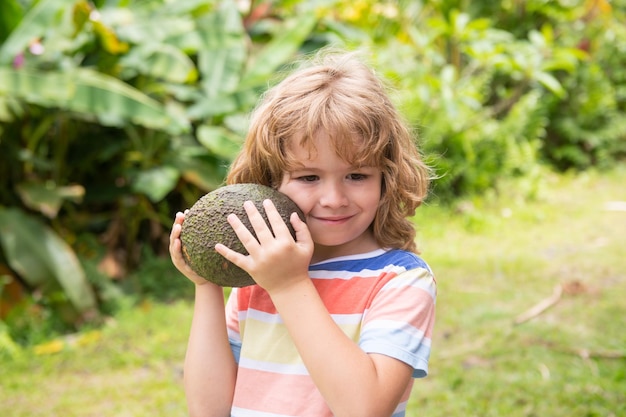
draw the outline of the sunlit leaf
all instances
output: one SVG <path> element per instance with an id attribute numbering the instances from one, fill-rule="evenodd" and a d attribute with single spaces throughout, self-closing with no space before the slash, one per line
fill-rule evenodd
<path id="1" fill-rule="evenodd" d="M 30 182 L 17 185 L 16 189 L 22 201 L 27 207 L 40 212 L 49 218 L 55 218 L 62 204 L 65 199 L 70 199 L 74 201 L 80 201 L 85 193 L 84 187 L 77 185 L 63 186 L 59 187 L 55 184 L 51 182 L 41 183 Z"/>
<path id="2" fill-rule="evenodd" d="M 238 103 L 234 94 L 221 96 L 212 98 L 206 96 L 200 99 L 194 104 L 188 108 L 187 112 L 188 116 L 191 120 L 199 120 L 210 116 L 226 114 L 233 112 L 239 109 Z"/>
<path id="3" fill-rule="evenodd" d="M 566 93 L 562 86 L 556 78 L 550 74 L 546 72 L 537 72 L 535 76 L 538 82 L 539 82 L 547 89 L 556 95 L 560 97 L 564 96 Z"/>
<path id="4" fill-rule="evenodd" d="M 170 166 L 160 166 L 152 169 L 139 172 L 132 184 L 133 190 L 144 194 L 153 202 L 161 201 L 166 195 L 174 189 L 180 176 L 179 170 Z"/>
<path id="5" fill-rule="evenodd" d="M 202 78 L 202 86 L 208 98 L 214 98 L 226 92 L 231 92 L 236 90 L 247 55 L 245 32 L 238 9 L 235 2 L 222 2 L 221 6 L 217 11 L 198 21 L 198 32 L 203 42 L 198 53 L 198 65 Z"/>
<path id="6" fill-rule="evenodd" d="M 277 34 L 261 51 L 256 57 L 251 66 L 245 74 L 239 86 L 240 90 L 247 89 L 267 82 L 278 68 L 286 63 L 290 60 L 310 34 L 317 22 L 316 16 L 311 14 L 304 14 L 286 23 L 284 30 Z"/>
<path id="7" fill-rule="evenodd" d="M 86 0 L 82 0 L 75 3 L 72 12 L 72 22 L 74 26 L 74 36 L 84 29 L 85 24 L 89 21 L 89 17 L 93 9 L 93 5 Z"/>
<path id="8" fill-rule="evenodd" d="M 206 125 L 201 125 L 197 130 L 197 139 L 201 144 L 214 154 L 227 159 L 232 160 L 239 151 L 242 143 L 238 137 L 222 127 Z"/>
<path id="9" fill-rule="evenodd" d="M 98 37 L 104 50 L 114 55 L 122 54 L 129 50 L 129 44 L 120 40 L 115 33 L 110 27 L 105 26 L 102 22 L 98 21 L 92 21 L 93 28 L 95 33 Z"/>
<path id="10" fill-rule="evenodd" d="M 184 180 L 192 184 L 205 191 L 210 191 L 220 186 L 226 174 L 227 162 L 218 160 L 211 156 L 204 147 L 197 146 L 193 147 L 188 147 L 181 149 L 173 158 L 171 163 L 179 169 Z"/>
<path id="11" fill-rule="evenodd" d="M 0 68 L 0 94 L 11 95 L 45 107 L 56 107 L 80 113 L 97 118 L 104 124 L 121 126 L 128 121 L 151 128 L 179 132 L 189 128 L 186 120 L 168 113 L 161 104 L 140 91 L 113 77 L 85 68 L 78 68 L 64 72 L 40 72 Z"/>
<path id="12" fill-rule="evenodd" d="M 165 44 L 147 43 L 135 47 L 118 62 L 120 66 L 132 69 L 139 73 L 145 74 L 155 78 L 176 83 L 182 83 L 195 81 L 197 77 L 197 71 L 193 62 L 186 54 L 179 49 L 173 46 Z"/>

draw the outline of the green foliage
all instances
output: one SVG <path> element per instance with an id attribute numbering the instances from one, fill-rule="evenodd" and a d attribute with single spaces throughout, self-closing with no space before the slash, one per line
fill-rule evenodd
<path id="1" fill-rule="evenodd" d="M 542 178 L 545 164 L 560 169 L 612 166 L 624 157 L 624 61 L 626 42 L 623 23 L 625 9 L 623 4 L 611 5 L 605 2 L 555 2 L 533 1 L 521 3 L 500 2 L 433 1 L 410 2 L 337 1 L 339 17 L 361 31 L 356 35 L 343 30 L 356 43 L 363 44 L 365 39 L 377 65 L 392 82 L 397 91 L 397 102 L 418 133 L 425 152 L 436 172 L 435 195 L 447 200 L 500 188 L 512 178 L 518 178 L 531 186 L 524 186 L 524 191 L 533 194 Z M 370 24 L 377 19 L 380 25 Z"/>
<path id="2" fill-rule="evenodd" d="M 73 250 L 55 233 L 49 228 L 34 219 L 15 209 L 4 209 L 0 208 L 0 221 L 3 225 L 3 231 L 0 235 L 0 244 L 10 267 L 20 275 L 30 287 L 37 288 L 42 292 L 42 296 L 57 303 L 60 310 L 66 311 L 64 319 L 68 322 L 82 321 L 95 318 L 98 314 L 95 295 L 85 276 L 81 266 Z"/>
<path id="3" fill-rule="evenodd" d="M 193 204 L 201 195 L 219 186 L 245 134 L 248 114 L 272 74 L 290 61 L 304 45 L 318 21 L 314 15 L 301 15 L 288 8 L 284 10 L 238 10 L 236 2 L 189 0 L 182 5 L 160 0 L 145 2 L 90 2 L 83 0 L 40 0 L 26 3 L 23 13 L 3 13 L 3 27 L 7 34 L 0 48 L 0 203 L 3 216 L 3 258 L 31 291 L 40 291 L 43 298 L 35 302 L 44 304 L 61 288 L 68 305 L 84 320 L 86 311 L 106 309 L 106 294 L 111 287 L 102 283 L 101 274 L 122 280 L 151 256 L 162 256 L 167 248 L 167 237 L 174 213 Z M 69 274 L 47 260 L 64 256 L 72 270 Z M 81 245 L 88 233 L 97 237 L 98 244 Z M 141 282 L 140 294 L 147 288 L 159 295 L 158 290 Z M 81 321 L 66 314 L 65 321 L 71 325 Z M 24 262 L 24 257 L 36 253 L 33 263 Z M 11 2 L 2 5 L 4 11 L 18 4 Z M 35 227 L 46 239 L 37 241 Z M 19 227 L 33 225 L 25 235 Z M 4 221 L 13 226 L 5 234 Z M 76 285 L 64 285 L 73 278 Z"/>
<path id="4" fill-rule="evenodd" d="M 626 155 L 626 120 L 625 113 L 619 109 L 612 84 L 598 65 L 594 63 L 585 64 L 573 77 L 566 80 L 570 95 L 568 100 L 551 100 L 551 113 L 554 117 L 546 145 L 546 156 L 556 166 L 561 169 L 571 168 L 586 169 L 595 166 L 607 169 Z"/>
<path id="5" fill-rule="evenodd" d="M 577 71 L 562 79 L 569 95 L 565 98 L 549 100 L 550 112 L 552 121 L 544 148 L 544 155 L 551 165 L 563 170 L 572 168 L 582 170 L 592 167 L 608 168 L 623 160 L 626 154 L 626 29 L 622 23 L 626 17 L 626 7 L 616 4 L 610 13 L 597 11 L 585 21 L 582 32 L 574 39 L 588 54 L 588 59 L 577 67 Z"/>
<path id="6" fill-rule="evenodd" d="M 440 198 L 449 199 L 466 194 L 480 193 L 498 187 L 498 179 L 521 177 L 539 179 L 538 153 L 549 121 L 543 100 L 547 94 L 562 95 L 564 90 L 547 69 L 551 66 L 561 70 L 569 66 L 569 62 L 545 61 L 532 58 L 538 54 L 532 42 L 514 39 L 509 33 L 495 29 L 487 19 L 471 20 L 470 16 L 452 10 L 448 19 L 432 11 L 420 11 L 423 15 L 407 18 L 406 26 L 393 38 L 388 39 L 385 48 L 377 56 L 378 65 L 386 70 L 386 75 L 393 80 L 397 91 L 397 100 L 410 121 L 419 133 L 424 150 L 437 175 L 434 192 Z M 414 24 L 414 20 L 425 20 L 426 24 L 418 27 Z M 433 34 L 422 28 L 435 28 Z M 543 38 L 537 32 L 534 38 Z M 423 51 L 416 55 L 415 50 Z"/>
<path id="7" fill-rule="evenodd" d="M 122 287 L 128 295 L 142 299 L 150 299 L 162 302 L 170 302 L 180 299 L 193 300 L 194 288 L 192 283 L 185 279 L 181 279 L 180 274 L 173 265 L 170 258 L 158 257 L 148 252 L 144 253 L 142 266 L 131 274 L 123 283 Z"/>
<path id="8" fill-rule="evenodd" d="M 21 6 L 17 0 L 6 0 L 0 3 L 0 42 L 4 42 L 9 35 L 14 29 L 18 22 L 21 18 L 23 12 Z"/>
<path id="9" fill-rule="evenodd" d="M 265 89 L 296 56 L 330 44 L 366 51 L 376 69 L 390 80 L 395 100 L 414 129 L 435 175 L 434 196 L 447 201 L 515 188 L 525 197 L 537 196 L 548 168 L 563 170 L 614 166 L 626 156 L 626 5 L 624 1 L 550 2 L 539 0 L 520 2 L 473 2 L 462 0 L 385 1 L 361 0 L 242 2 L 210 0 L 169 1 L 5 0 L 0 4 L 0 210 L 20 219 L 14 227 L 29 222 L 55 236 L 66 257 L 77 257 L 75 276 L 84 276 L 79 287 L 95 293 L 95 308 L 102 312 L 115 306 L 112 278 L 126 289 L 140 293 L 178 294 L 178 289 L 150 284 L 139 268 L 167 256 L 167 239 L 174 212 L 191 206 L 202 194 L 219 187 L 247 131 L 247 116 Z M 20 269 L 22 252 L 10 249 L 35 245 L 17 232 L 16 243 L 3 242 L 1 258 L 33 292 L 62 285 L 57 271 L 50 268 L 42 281 L 34 280 L 28 267 Z M 74 313 L 71 323 L 85 312 L 68 293 L 61 297 Z M 43 298 L 52 297 L 54 290 L 45 290 Z"/>

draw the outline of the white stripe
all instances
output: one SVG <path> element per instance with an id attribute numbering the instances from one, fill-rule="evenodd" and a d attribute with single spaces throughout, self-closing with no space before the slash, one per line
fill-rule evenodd
<path id="1" fill-rule="evenodd" d="M 340 325 L 344 324 L 349 325 L 358 325 L 362 321 L 363 315 L 362 313 L 356 313 L 354 314 L 331 314 L 332 319 L 338 324 Z"/>
<path id="2" fill-rule="evenodd" d="M 436 288 L 432 274 L 427 269 L 421 268 L 415 268 L 399 275 L 385 284 L 381 291 L 393 288 L 412 287 L 421 289 L 429 293 L 434 300 L 436 296 Z"/>
<path id="3" fill-rule="evenodd" d="M 240 312 L 240 322 L 242 322 L 246 319 L 253 320 L 268 324 L 285 324 L 279 314 L 273 314 L 254 309 Z M 352 314 L 331 314 L 332 319 L 338 324 L 356 325 L 360 323 L 364 314 L 362 313 L 356 313 Z"/>
<path id="4" fill-rule="evenodd" d="M 312 264 L 313 265 L 321 265 L 326 263 L 343 261 L 350 260 L 356 260 L 373 258 L 381 255 L 387 252 L 390 249 L 377 249 L 370 252 L 352 255 L 348 255 L 339 257 L 332 258 Z"/>
<path id="5" fill-rule="evenodd" d="M 246 319 L 250 319 L 259 321 L 264 323 L 277 324 L 281 324 L 283 323 L 282 319 L 279 314 L 275 313 L 268 313 L 260 310 L 252 309 L 242 310 L 239 313 L 239 318 L 240 322 Z"/>
<path id="6" fill-rule="evenodd" d="M 366 277 L 377 277 L 384 273 L 388 273 L 393 272 L 397 274 L 400 274 L 406 271 L 405 267 L 394 265 L 389 265 L 384 268 L 374 270 L 370 269 L 364 269 L 359 271 L 331 270 L 332 271 L 325 270 L 317 270 L 309 271 L 309 277 L 316 279 L 351 279 L 357 276 Z"/>
<path id="7" fill-rule="evenodd" d="M 390 338 L 390 330 L 392 330 L 391 335 L 396 334 L 406 334 L 412 339 L 423 340 L 422 343 L 429 339 L 425 337 L 425 335 L 423 331 L 413 326 L 406 322 L 385 319 L 369 321 L 361 334 L 362 337 L 366 336 L 367 340 L 373 340 L 376 338 L 371 336 L 372 333 L 376 334 L 382 330 L 385 335 Z"/>
<path id="8" fill-rule="evenodd" d="M 229 327 L 227 327 L 227 334 L 229 339 L 233 341 L 241 343 L 241 341 L 240 334 Z"/>
<path id="9" fill-rule="evenodd" d="M 404 412 L 405 411 L 407 407 L 408 401 L 403 401 L 405 402 L 400 402 L 396 408 L 393 413 L 393 415 L 395 415 L 400 412 Z"/>

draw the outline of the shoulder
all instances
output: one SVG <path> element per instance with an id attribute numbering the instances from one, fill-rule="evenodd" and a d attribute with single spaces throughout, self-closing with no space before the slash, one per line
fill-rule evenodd
<path id="1" fill-rule="evenodd" d="M 331 259 L 311 265 L 309 271 L 311 278 L 316 279 L 335 279 L 359 281 L 361 285 L 365 285 L 362 278 L 367 278 L 375 293 L 385 288 L 416 287 L 421 287 L 429 293 L 434 295 L 436 286 L 433 272 L 428 264 L 419 256 L 413 252 L 397 249 L 386 250 L 380 249 L 369 253 Z"/>
<path id="2" fill-rule="evenodd" d="M 314 271 L 331 270 L 347 270 L 357 272 L 365 269 L 374 270 L 396 269 L 398 271 L 419 268 L 423 268 L 430 271 L 428 264 L 420 257 L 414 253 L 408 251 L 397 249 L 386 250 L 384 249 L 380 249 L 366 253 L 335 258 L 314 264 L 310 265 L 310 270 Z"/>
<path id="3" fill-rule="evenodd" d="M 420 291 L 428 295 L 434 302 L 437 293 L 435 276 L 429 265 L 419 256 L 414 253 L 402 250 L 392 250 L 385 253 L 387 260 L 393 272 L 393 277 L 387 281 L 381 290 L 384 292 L 390 291 L 395 292 L 398 297 L 409 288 Z"/>
<path id="4" fill-rule="evenodd" d="M 382 255 L 385 262 L 403 267 L 409 270 L 418 268 L 422 268 L 432 272 L 428 264 L 418 255 L 412 252 L 407 251 L 399 249 L 391 249 L 393 250 L 386 251 L 384 255 Z"/>

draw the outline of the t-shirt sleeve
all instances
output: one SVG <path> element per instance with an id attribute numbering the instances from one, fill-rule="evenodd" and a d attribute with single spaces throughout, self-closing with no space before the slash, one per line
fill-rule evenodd
<path id="1" fill-rule="evenodd" d="M 419 267 L 401 273 L 387 282 L 375 296 L 364 318 L 359 344 L 365 352 L 383 354 L 404 362 L 413 367 L 413 378 L 425 377 L 428 372 L 428 364 L 431 348 L 431 340 L 435 317 L 436 291 L 436 283 L 432 273 L 428 268 Z"/>
<path id="2" fill-rule="evenodd" d="M 238 289 L 233 287 L 226 304 L 226 308 L 225 312 L 228 337 L 233 354 L 236 362 L 239 363 L 240 353 L 242 344 L 239 323 L 238 294 Z"/>

